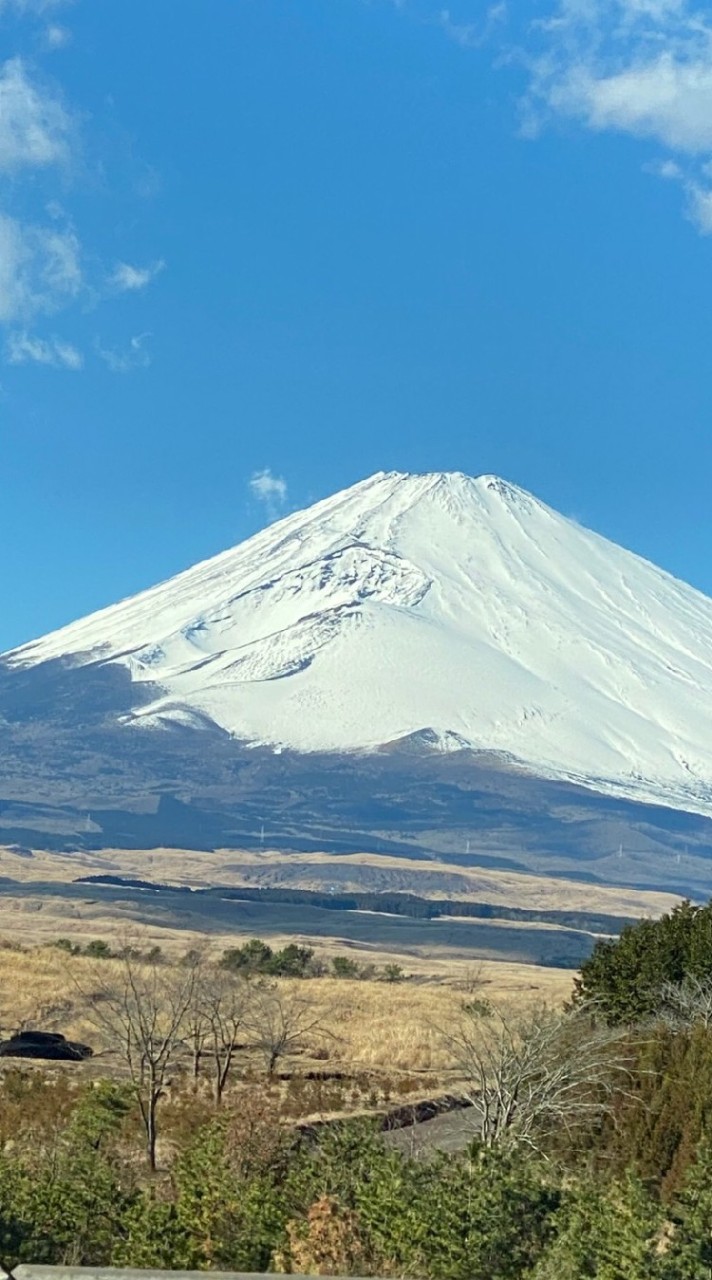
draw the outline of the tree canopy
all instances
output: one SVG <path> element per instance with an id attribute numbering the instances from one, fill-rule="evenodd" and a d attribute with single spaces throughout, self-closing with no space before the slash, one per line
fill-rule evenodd
<path id="1" fill-rule="evenodd" d="M 690 977 L 712 983 L 712 902 L 702 906 L 685 901 L 657 920 L 646 919 L 625 928 L 617 939 L 599 941 L 588 959 L 582 964 L 580 977 L 576 982 L 576 1001 L 596 1001 L 610 1023 L 630 1023 L 655 1015 L 660 1009 L 662 991 L 667 986 L 681 984 Z"/>

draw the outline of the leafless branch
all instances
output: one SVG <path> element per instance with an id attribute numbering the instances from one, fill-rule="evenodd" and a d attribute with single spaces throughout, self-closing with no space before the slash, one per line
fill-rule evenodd
<path id="1" fill-rule="evenodd" d="M 232 1068 L 238 1046 L 238 1034 L 243 1027 L 250 1000 L 250 983 L 245 977 L 236 975 L 217 966 L 202 966 L 195 988 L 193 1006 L 189 1015 L 194 1032 L 198 1029 L 203 1038 L 203 1048 L 212 1061 L 213 1069 L 213 1091 L 216 1104 L 220 1104 Z"/>
<path id="2" fill-rule="evenodd" d="M 317 1033 L 326 1034 L 323 1014 L 318 1013 L 314 1004 L 308 997 L 294 989 L 292 984 L 282 989 L 277 983 L 257 980 L 250 984 L 250 997 L 245 1011 L 244 1024 L 252 1045 L 263 1054 L 268 1074 L 273 1074 L 279 1058 L 307 1047 Z"/>
<path id="3" fill-rule="evenodd" d="M 667 1022 L 675 1030 L 688 1029 L 696 1025 L 708 1028 L 712 1027 L 712 982 L 692 975 L 687 975 L 681 983 L 664 983 L 660 993 L 660 1013 L 663 1021 Z"/>
<path id="4" fill-rule="evenodd" d="M 468 1094 L 473 1106 L 481 1139 L 486 1146 L 502 1143 L 521 1143 L 538 1149 L 546 1135 L 556 1129 L 571 1130 L 610 1107 L 616 1091 L 630 1076 L 635 1052 L 624 1032 L 611 1029 L 597 1022 L 590 1009 L 581 1008 L 568 1012 L 540 1009 L 519 1017 L 496 1008 L 483 1015 L 465 1006 L 458 1026 L 441 1032 L 466 1080 Z"/>
<path id="5" fill-rule="evenodd" d="M 70 974 L 84 999 L 88 1018 L 103 1037 L 110 1048 L 118 1052 L 124 1061 L 137 1101 L 146 1135 L 147 1155 L 151 1170 L 156 1168 L 157 1108 L 177 1051 L 182 1047 L 188 1024 L 188 1014 L 193 1004 L 196 975 L 196 966 L 168 967 L 137 958 L 135 949 L 127 946 L 118 962 L 98 961 L 84 977 Z"/>

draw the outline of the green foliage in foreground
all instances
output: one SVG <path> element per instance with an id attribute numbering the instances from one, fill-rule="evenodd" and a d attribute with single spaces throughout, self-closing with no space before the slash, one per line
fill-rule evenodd
<path id="1" fill-rule="evenodd" d="M 535 1157 L 532 1153 L 473 1147 L 466 1155 L 414 1161 L 387 1147 L 368 1121 L 325 1127 L 317 1141 L 296 1140 L 259 1096 L 243 1097 L 239 1106 L 182 1130 L 181 1148 L 166 1171 L 148 1179 L 143 1172 L 131 1099 L 123 1087 L 107 1083 L 86 1087 L 70 1097 L 56 1081 L 37 1084 L 18 1073 L 5 1079 L 0 1090 L 0 1130 L 12 1121 L 16 1104 L 34 1096 L 37 1111 L 24 1111 L 24 1133 L 4 1144 L 0 1158 L 0 1252 L 3 1262 L 256 1271 L 283 1269 L 303 1273 L 380 1275 L 431 1280 L 702 1280 L 712 1274 L 712 1145 L 704 1139 L 671 1206 L 662 1204 L 655 1188 L 627 1170 L 613 1177 Z M 56 1124 L 43 1106 L 49 1095 L 56 1095 Z"/>
<path id="2" fill-rule="evenodd" d="M 712 1028 L 702 1023 L 680 1029 L 666 1024 L 631 1030 L 629 1066 L 605 1109 L 594 1108 L 582 1128 L 559 1125 L 542 1133 L 542 1154 L 527 1146 L 473 1146 L 466 1154 L 413 1161 L 387 1145 L 369 1120 L 343 1122 L 300 1137 L 285 1122 L 285 1100 L 278 1087 L 246 1078 L 227 1095 L 219 1111 L 178 1076 L 164 1101 L 157 1175 L 147 1174 L 135 1101 L 128 1087 L 107 1081 L 81 1083 L 73 1074 L 8 1066 L 0 1076 L 0 1259 L 5 1263 L 148 1267 L 179 1270 L 288 1271 L 299 1274 L 366 1275 L 423 1280 L 709 1280 L 712 1276 Z"/>

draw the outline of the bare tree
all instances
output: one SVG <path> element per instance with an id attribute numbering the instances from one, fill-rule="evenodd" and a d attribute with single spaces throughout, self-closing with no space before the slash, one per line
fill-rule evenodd
<path id="1" fill-rule="evenodd" d="M 626 1084 L 633 1066 L 634 1049 L 624 1032 L 599 1025 L 588 1008 L 567 1011 L 540 1009 L 519 1017 L 493 1008 L 482 1014 L 465 1006 L 460 1024 L 441 1033 L 466 1081 L 467 1094 L 474 1110 L 474 1128 L 485 1145 L 521 1143 L 537 1148 L 547 1133 L 560 1129 L 574 1129 L 610 1107 L 615 1092 Z"/>
<path id="2" fill-rule="evenodd" d="M 712 1026 L 712 984 L 710 980 L 687 974 L 681 983 L 665 983 L 660 990 L 660 1012 L 662 1019 L 676 1030 L 688 1029 L 694 1026 L 701 1026 L 708 1029 Z"/>
<path id="3" fill-rule="evenodd" d="M 87 983 L 75 977 L 75 984 L 86 1001 L 88 1018 L 103 1037 L 108 1047 L 119 1053 L 125 1063 L 138 1105 L 145 1134 L 147 1158 L 152 1171 L 156 1169 L 157 1109 L 177 1053 L 183 1047 L 189 1011 L 193 1004 L 196 975 L 196 966 L 173 967 L 147 962 L 136 955 L 135 948 L 125 947 L 122 959 L 115 964 L 102 960 L 92 969 Z"/>
<path id="4" fill-rule="evenodd" d="M 275 983 L 254 980 L 250 985 L 249 1000 L 244 1015 L 243 1024 L 249 1036 L 251 1045 L 263 1054 L 268 1074 L 273 1074 L 278 1060 L 287 1054 L 296 1052 L 308 1046 L 317 1032 L 330 1035 L 325 1029 L 323 1015 L 318 1013 L 312 999 L 291 987 L 281 988 Z"/>
<path id="5" fill-rule="evenodd" d="M 213 1066 L 213 1092 L 216 1105 L 220 1104 L 234 1061 L 236 1051 L 239 1047 L 238 1034 L 244 1023 L 250 999 L 250 982 L 244 977 L 238 976 L 216 966 L 202 969 L 196 988 L 194 1007 L 191 1017 L 196 1026 L 202 1017 L 202 1025 L 205 1029 L 204 1050 L 211 1057 Z"/>
<path id="6" fill-rule="evenodd" d="M 191 1073 L 196 1087 L 200 1078 L 202 1062 L 208 1047 L 210 1032 L 210 1027 L 207 1015 L 202 1002 L 197 996 L 198 983 L 196 981 L 196 991 L 192 1002 L 185 1019 L 185 1040 L 190 1049 L 192 1066 Z"/>

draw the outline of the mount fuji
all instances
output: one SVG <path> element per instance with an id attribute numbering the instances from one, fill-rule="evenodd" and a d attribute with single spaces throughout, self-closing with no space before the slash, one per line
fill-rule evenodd
<path id="1" fill-rule="evenodd" d="M 0 721 L 3 731 L 0 827 L 43 829 L 75 839 L 79 811 L 166 815 L 168 802 L 222 815 L 218 839 L 227 844 L 226 813 L 243 841 L 257 812 L 267 810 L 283 844 L 299 835 L 299 805 L 310 795 L 302 831 L 316 845 L 339 830 L 339 794 L 344 796 L 342 832 L 360 840 L 409 841 L 403 796 L 417 781 L 420 842 L 430 846 L 439 823 L 455 848 L 463 835 L 526 866 L 526 813 L 559 812 L 556 840 L 539 834 L 539 852 L 554 857 L 567 821 L 573 856 L 585 824 L 587 856 L 607 856 L 614 826 L 624 843 L 690 851 L 706 859 L 712 844 L 712 600 L 656 567 L 559 514 L 523 490 L 491 475 L 379 473 L 170 580 L 0 657 Z M 520 815 L 508 846 L 492 816 L 497 788 Z M 295 808 L 278 833 L 277 778 L 288 777 Z M 452 821 L 452 805 L 466 794 L 472 810 Z M 349 805 L 361 787 L 364 798 L 357 821 Z M 366 816 L 366 793 L 381 798 Z"/>

